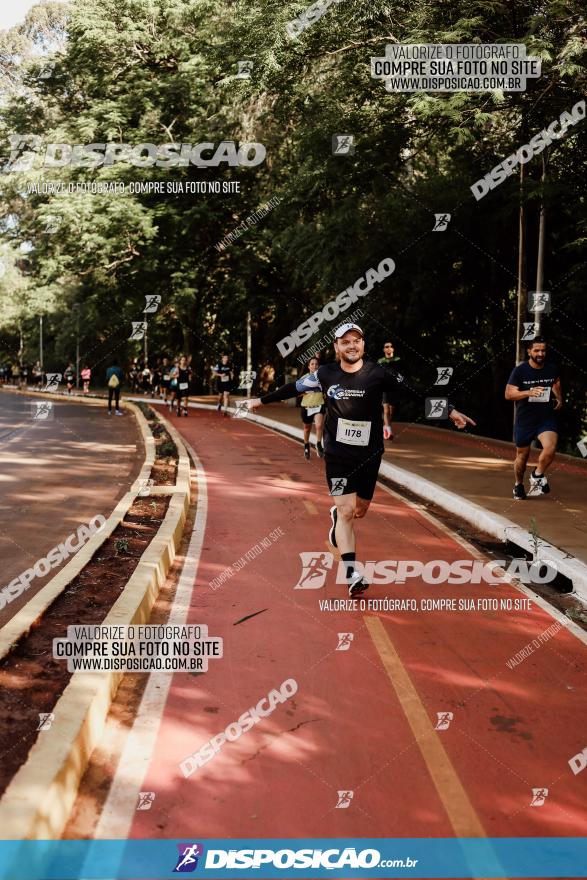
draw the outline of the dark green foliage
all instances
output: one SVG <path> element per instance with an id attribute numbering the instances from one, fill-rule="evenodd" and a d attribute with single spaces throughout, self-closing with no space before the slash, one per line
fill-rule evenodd
<path id="1" fill-rule="evenodd" d="M 267 161 L 256 169 L 138 169 L 121 163 L 98 171 L 68 168 L 2 175 L 3 249 L 12 268 L 0 281 L 2 345 L 14 354 L 18 324 L 24 327 L 28 356 L 34 360 L 37 315 L 43 307 L 48 315 L 46 349 L 56 368 L 73 355 L 73 303 L 81 303 L 83 354 L 99 372 L 115 350 L 122 359 L 141 353 L 141 343 L 128 343 L 131 320 L 140 320 L 146 293 L 161 293 L 163 305 L 148 326 L 151 353 L 190 353 L 200 389 L 206 387 L 208 368 L 226 345 L 244 367 L 245 316 L 250 309 L 253 319 L 254 366 L 272 361 L 280 379 L 285 369 L 274 343 L 386 256 L 396 260 L 396 272 L 363 302 L 371 352 L 377 356 L 383 339 L 392 335 L 406 371 L 430 387 L 439 364 L 455 367 L 455 399 L 477 418 L 480 432 L 510 438 L 511 407 L 503 402 L 503 386 L 515 359 L 515 339 L 519 188 L 515 174 L 477 203 L 469 186 L 579 100 L 585 92 L 585 14 L 580 0 L 510 3 L 467 0 L 375 3 L 370 0 L 336 3 L 295 41 L 288 37 L 284 26 L 309 5 L 305 2 L 241 2 L 198 0 L 80 0 L 64 8 L 57 3 L 33 10 L 26 26 L 2 35 L 0 58 L 9 95 L 0 119 L 2 142 L 12 132 L 37 133 L 47 142 L 89 143 L 113 140 L 130 143 L 261 141 L 267 148 Z M 545 289 L 552 290 L 556 308 L 546 326 L 572 400 L 563 417 L 565 433 L 575 440 L 584 430 L 585 347 L 582 318 L 586 240 L 584 123 L 548 150 L 546 186 L 541 187 L 542 162 L 539 156 L 526 165 L 528 287 L 534 288 L 540 198 L 546 209 Z M 543 74 L 522 93 L 446 94 L 391 94 L 370 75 L 370 59 L 392 42 L 522 42 L 542 58 Z M 240 181 L 240 195 L 21 195 L 27 182 L 43 177 L 68 183 L 83 180 Z M 271 213 L 220 253 L 214 246 L 273 195 L 284 199 Z M 56 45 L 54 75 L 41 80 L 31 44 Z M 354 156 L 332 156 L 331 137 L 336 132 L 356 135 Z M 434 212 L 453 215 L 448 231 L 433 234 Z M 235 78 L 239 58 L 255 62 L 250 80 Z M 49 236 L 42 231 L 47 214 L 59 216 L 59 229 Z M 35 248 L 23 256 L 16 249 L 29 240 Z M 422 417 L 408 406 L 401 416 Z"/>

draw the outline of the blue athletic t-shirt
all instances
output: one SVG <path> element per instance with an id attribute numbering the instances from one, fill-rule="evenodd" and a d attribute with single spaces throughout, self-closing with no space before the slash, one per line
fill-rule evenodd
<path id="1" fill-rule="evenodd" d="M 552 393 L 552 387 L 559 377 L 558 367 L 553 362 L 546 362 L 542 368 L 533 368 L 527 361 L 514 368 L 508 380 L 508 384 L 515 386 L 520 390 L 528 390 L 534 387 L 541 387 L 545 390 L 541 398 L 525 398 L 515 402 L 516 425 L 535 425 L 552 418 L 555 414 L 554 409 L 555 400 Z"/>

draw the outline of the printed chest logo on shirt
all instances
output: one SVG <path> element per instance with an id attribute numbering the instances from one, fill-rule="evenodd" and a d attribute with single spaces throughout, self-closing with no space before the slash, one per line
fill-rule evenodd
<path id="1" fill-rule="evenodd" d="M 359 397 L 364 397 L 365 393 L 365 389 L 357 390 L 343 388 L 340 384 L 330 385 L 326 393 L 328 397 L 338 400 Z"/>

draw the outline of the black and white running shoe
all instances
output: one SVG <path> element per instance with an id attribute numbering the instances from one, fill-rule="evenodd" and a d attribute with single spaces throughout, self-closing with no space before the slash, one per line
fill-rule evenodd
<path id="1" fill-rule="evenodd" d="M 337 520 L 337 509 L 335 505 L 330 508 L 330 515 L 332 524 L 329 533 L 329 541 L 331 545 L 335 548 L 337 548 L 335 533 L 336 526 Z"/>
<path id="2" fill-rule="evenodd" d="M 324 451 L 322 443 L 319 440 L 316 445 L 317 454 L 319 458 L 324 458 Z"/>
<path id="3" fill-rule="evenodd" d="M 515 500 L 526 500 L 526 494 L 525 489 L 523 484 L 516 484 L 513 489 L 513 496 Z"/>
<path id="4" fill-rule="evenodd" d="M 369 585 L 363 578 L 359 573 L 355 573 L 352 577 L 349 583 L 348 588 L 349 597 L 353 597 L 362 593 L 368 589 Z"/>
<path id="5" fill-rule="evenodd" d="M 536 469 L 534 469 L 530 477 L 530 486 L 528 495 L 533 496 L 544 494 L 548 494 L 550 491 L 550 487 L 546 475 L 536 476 Z"/>

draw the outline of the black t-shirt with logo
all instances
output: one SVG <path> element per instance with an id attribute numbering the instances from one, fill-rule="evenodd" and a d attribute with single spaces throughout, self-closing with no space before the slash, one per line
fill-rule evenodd
<path id="1" fill-rule="evenodd" d="M 534 368 L 527 361 L 514 368 L 508 380 L 508 384 L 513 385 L 523 392 L 535 387 L 541 387 L 547 390 L 541 398 L 525 398 L 515 402 L 515 409 L 516 425 L 521 426 L 538 425 L 545 421 L 552 419 L 555 415 L 553 407 L 555 402 L 552 392 L 552 387 L 559 377 L 558 367 L 553 362 L 547 362 L 540 368 Z"/>
<path id="2" fill-rule="evenodd" d="M 230 383 L 230 375 L 232 371 L 232 366 L 230 363 L 224 364 L 219 362 L 214 369 L 216 374 L 221 374 L 216 376 L 217 382 L 221 384 L 223 387 L 228 388 Z"/>

